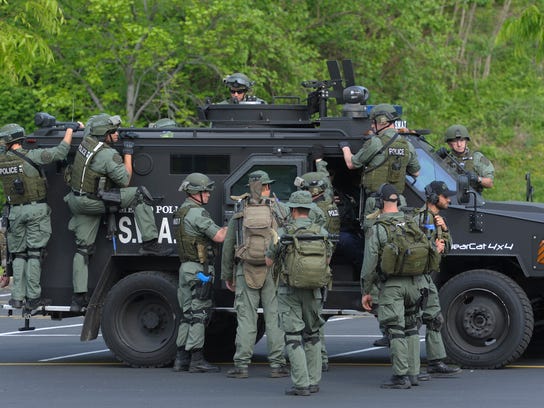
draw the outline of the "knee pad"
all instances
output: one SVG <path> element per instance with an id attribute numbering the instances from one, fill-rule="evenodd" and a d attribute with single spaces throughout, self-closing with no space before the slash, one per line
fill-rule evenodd
<path id="1" fill-rule="evenodd" d="M 302 346 L 302 332 L 286 332 L 285 335 L 285 345 L 286 347 L 291 346 L 293 350 L 300 346 Z"/>
<path id="2" fill-rule="evenodd" d="M 440 312 L 439 314 L 428 321 L 426 323 L 427 329 L 434 331 L 440 331 L 442 326 L 444 322 L 444 318 Z"/>
<path id="3" fill-rule="evenodd" d="M 86 265 L 90 264 L 89 263 L 89 257 L 94 254 L 94 250 L 95 248 L 94 243 L 93 245 L 85 246 L 79 246 L 79 244 L 76 248 L 76 253 L 79 253 L 84 259 Z"/>

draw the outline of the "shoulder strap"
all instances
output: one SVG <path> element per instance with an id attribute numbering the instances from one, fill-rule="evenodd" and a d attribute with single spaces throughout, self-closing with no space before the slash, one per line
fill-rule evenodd
<path id="1" fill-rule="evenodd" d="M 45 182 L 46 187 L 48 187 L 47 184 L 47 178 L 43 169 L 43 166 L 38 165 L 38 164 L 33 161 L 26 155 L 21 153 L 16 150 L 10 150 L 10 152 L 24 160 L 33 167 L 37 170 L 40 175 L 40 176 Z"/>
<path id="2" fill-rule="evenodd" d="M 380 154 L 392 144 L 398 138 L 399 134 L 400 133 L 395 133 L 387 143 L 383 144 L 381 148 L 371 156 L 368 160 L 369 164 L 371 162 L 373 158 Z M 367 173 L 372 171 L 384 164 L 387 160 L 387 158 L 380 163 L 379 164 L 372 167 L 368 167 L 363 170 L 363 173 Z"/>

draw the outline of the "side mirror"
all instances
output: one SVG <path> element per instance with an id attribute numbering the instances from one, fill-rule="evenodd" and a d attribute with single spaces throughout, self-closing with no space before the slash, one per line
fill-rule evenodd
<path id="1" fill-rule="evenodd" d="M 464 174 L 462 174 L 458 176 L 457 183 L 457 201 L 462 204 L 466 204 L 470 201 L 469 188 L 469 184 L 468 177 Z"/>

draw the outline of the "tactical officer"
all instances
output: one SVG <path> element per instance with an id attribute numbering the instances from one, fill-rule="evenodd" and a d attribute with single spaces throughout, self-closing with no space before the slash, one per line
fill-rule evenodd
<path id="1" fill-rule="evenodd" d="M 254 82 L 249 79 L 245 74 L 241 73 L 235 73 L 225 77 L 223 81 L 226 86 L 229 90 L 231 96 L 230 99 L 224 101 L 221 103 L 232 103 L 230 104 L 248 103 L 265 104 L 265 101 L 250 94 L 253 88 Z"/>
<path id="2" fill-rule="evenodd" d="M 207 362 L 203 355 L 203 351 L 205 336 L 205 327 L 210 315 L 210 310 L 212 306 L 212 295 L 214 276 L 214 243 L 220 243 L 224 241 L 227 231 L 227 227 L 220 227 L 214 223 L 210 215 L 203 207 L 208 203 L 214 184 L 206 175 L 199 173 L 191 173 L 184 180 L 179 189 L 187 194 L 186 199 L 175 214 L 173 219 L 180 260 L 178 298 L 182 312 L 178 333 L 177 342 L 178 351 L 174 365 L 174 371 L 188 371 L 193 373 L 204 372 L 218 372 L 220 368 Z"/>
<path id="3" fill-rule="evenodd" d="M 9 226 L 7 230 L 8 249 L 13 258 L 12 264 L 13 274 L 12 297 L 8 303 L 15 308 L 22 308 L 26 298 L 25 309 L 31 310 L 43 304 L 40 285 L 41 265 L 52 230 L 50 218 L 51 210 L 46 201 L 47 187 L 46 177 L 42 166 L 57 161 L 64 160 L 69 152 L 73 132 L 84 125 L 77 123 L 69 123 L 64 137 L 57 147 L 42 149 L 25 150 L 22 146 L 26 134 L 22 127 L 16 124 L 9 124 L 0 128 L 0 137 L 4 140 L 7 152 L 0 154 L 0 174 L 7 205 L 9 209 Z"/>
<path id="4" fill-rule="evenodd" d="M 227 288 L 235 293 L 235 306 L 237 317 L 236 352 L 234 356 L 234 368 L 228 371 L 227 377 L 236 378 L 248 378 L 248 366 L 253 353 L 257 330 L 258 308 L 261 303 L 264 316 L 268 351 L 268 359 L 271 367 L 270 376 L 274 378 L 289 376 L 283 351 L 285 346 L 284 335 L 278 324 L 277 284 L 265 263 L 265 252 L 271 242 L 273 233 L 284 221 L 288 212 L 288 208 L 280 208 L 280 203 L 271 197 L 271 184 L 276 180 L 271 180 L 266 172 L 258 170 L 249 174 L 249 184 L 250 193 L 238 198 L 237 206 L 238 212 L 231 218 L 222 251 L 221 278 L 225 281 Z"/>
<path id="5" fill-rule="evenodd" d="M 377 221 L 367 230 L 361 279 L 363 289 L 362 304 L 363 308 L 370 312 L 372 308 L 373 299 L 370 292 L 375 284 L 381 281 L 379 294 L 380 304 L 378 311 L 378 320 L 389 336 L 393 374 L 390 380 L 382 384 L 381 388 L 409 388 L 413 385 L 418 384 L 419 364 L 419 339 L 417 325 L 418 306 L 421 302 L 422 293 L 427 285 L 423 273 L 417 276 L 390 276 L 385 278 L 380 270 L 380 265 L 383 265 L 383 250 L 388 241 L 389 234 L 397 233 L 404 234 L 402 230 L 389 231 L 383 221 L 402 226 L 408 221 L 405 215 L 398 210 L 399 195 L 395 187 L 390 184 L 383 184 L 378 191 L 378 207 L 383 207 Z M 422 235 L 422 239 L 427 240 L 426 236 Z"/>
<path id="6" fill-rule="evenodd" d="M 135 220 L 142 235 L 143 243 L 139 254 L 146 255 L 169 255 L 171 249 L 162 249 L 157 242 L 158 233 L 153 213 L 153 199 L 145 187 L 128 187 L 132 174 L 132 158 L 134 143 L 129 141 L 124 142 L 123 148 L 124 160 L 112 146 L 118 139 L 118 128 L 121 123 L 120 117 L 101 113 L 91 118 L 87 124 L 83 139 L 76 152 L 73 164 L 67 168 L 66 179 L 71 190 L 64 198 L 72 213 L 68 228 L 75 233 L 76 251 L 73 260 L 73 294 L 70 311 L 79 312 L 88 305 L 88 269 L 89 257 L 94 253 L 94 246 L 102 215 L 115 211 L 119 208 L 133 208 Z"/>
<path id="7" fill-rule="evenodd" d="M 426 354 L 428 362 L 427 373 L 437 377 L 456 375 L 461 372 L 460 368 L 447 366 L 443 361 L 446 357 L 445 349 L 440 331 L 444 321 L 439 302 L 438 291 L 430 273 L 424 275 L 427 283 L 428 291 L 427 301 L 422 306 L 422 323 L 426 325 L 426 336 L 425 340 Z M 452 244 L 451 234 L 444 218 L 439 214 L 440 210 L 446 210 L 451 202 L 450 197 L 455 195 L 455 191 L 449 190 L 445 182 L 439 181 L 433 181 L 425 187 L 426 201 L 425 205 L 417 211 L 414 219 L 428 238 L 434 242 L 440 254 L 444 257 L 449 251 Z M 419 380 L 426 379 L 420 376 Z"/>
<path id="8" fill-rule="evenodd" d="M 383 183 L 393 184 L 400 195 L 401 205 L 406 205 L 405 200 L 402 194 L 404 190 L 406 173 L 416 178 L 419 174 L 420 167 L 416 152 L 412 144 L 405 138 L 397 133 L 395 129 L 395 121 L 400 120 L 400 116 L 394 107 L 389 104 L 378 104 L 371 110 L 370 117 L 373 133 L 364 137 L 362 147 L 357 153 L 353 155 L 348 141 L 343 141 L 339 143 L 346 164 L 349 169 L 362 169 L 361 182 L 366 201 L 365 208 L 365 215 L 375 211 L 373 195 Z"/>
<path id="9" fill-rule="evenodd" d="M 302 190 L 309 191 L 312 196 L 312 202 L 318 207 L 311 210 L 308 217 L 315 223 L 324 227 L 329 234 L 339 235 L 340 229 L 340 219 L 337 205 L 334 201 L 332 187 L 328 179 L 327 163 L 323 160 L 318 160 L 318 172 L 309 172 L 295 179 L 295 185 Z M 328 354 L 326 348 L 324 330 L 324 325 L 320 330 L 321 353 L 322 359 L 322 371 L 329 371 L 329 365 Z M 324 292 L 323 303 L 327 300 Z M 324 288 L 325 293 L 329 288 Z M 317 209 L 321 210 L 321 214 Z"/>
<path id="10" fill-rule="evenodd" d="M 464 171 L 468 177 L 471 187 L 481 194 L 484 188 L 492 188 L 494 183 L 494 165 L 479 151 L 471 152 L 467 145 L 470 138 L 467 128 L 462 125 L 457 124 L 449 127 L 445 133 L 445 142 L 450 146 L 452 157 L 448 155 L 440 148 L 438 154 L 460 173 Z"/>
<path id="11" fill-rule="evenodd" d="M 285 263 L 285 258 L 280 257 L 281 248 L 280 242 L 272 242 L 266 255 L 266 264 L 271 267 L 275 262 L 279 262 L 280 280 L 278 291 L 278 298 L 280 326 L 285 331 L 286 348 L 291 366 L 291 378 L 294 385 L 284 393 L 288 395 L 306 396 L 319 391 L 319 383 L 321 379 L 321 363 L 319 330 L 325 321 L 320 317 L 322 298 L 321 288 L 311 289 L 291 286 L 289 280 L 286 276 L 289 272 Z M 287 204 L 291 211 L 292 222 L 278 230 L 278 236 L 282 237 L 289 231 L 296 231 L 302 228 L 316 228 L 321 236 L 327 237 L 327 231 L 313 223 L 309 217 L 310 210 L 316 205 L 312 203 L 311 194 L 307 191 L 297 191 L 292 193 Z M 328 266 L 332 252 L 330 241 L 326 240 L 323 255 Z"/>

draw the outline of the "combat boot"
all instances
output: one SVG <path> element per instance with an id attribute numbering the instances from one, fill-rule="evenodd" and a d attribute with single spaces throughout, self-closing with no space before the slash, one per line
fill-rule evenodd
<path id="1" fill-rule="evenodd" d="M 246 367 L 235 367 L 232 369 L 228 370 L 227 374 L 226 376 L 230 378 L 237 378 L 239 379 L 248 378 L 248 368 Z"/>
<path id="2" fill-rule="evenodd" d="M 25 305 L 25 309 L 32 311 L 33 310 L 39 307 L 46 306 L 51 304 L 51 300 L 50 299 L 36 298 L 34 299 L 27 299 Z"/>
<path id="3" fill-rule="evenodd" d="M 219 367 L 211 364 L 204 359 L 203 353 L 201 349 L 197 349 L 192 351 L 191 355 L 191 359 L 189 367 L 189 372 L 193 373 L 216 372 L 220 371 Z"/>
<path id="4" fill-rule="evenodd" d="M 88 297 L 86 292 L 82 292 L 84 293 L 74 293 L 72 297 L 72 301 L 70 307 L 70 312 L 77 313 L 81 312 L 82 310 L 88 306 Z"/>
<path id="5" fill-rule="evenodd" d="M 440 360 L 432 360 L 428 362 L 427 369 L 427 373 L 434 377 L 447 377 L 456 375 L 462 372 L 461 368 L 457 367 L 451 367 L 446 364 Z"/>
<path id="6" fill-rule="evenodd" d="M 138 252 L 142 255 L 167 256 L 172 253 L 172 248 L 164 248 L 159 245 L 157 238 L 144 242 Z"/>
<path id="7" fill-rule="evenodd" d="M 12 307 L 17 309 L 21 309 L 23 306 L 23 302 L 22 300 L 18 300 L 16 299 L 10 298 L 8 302 L 8 304 Z"/>
<path id="8" fill-rule="evenodd" d="M 285 366 L 280 366 L 278 367 L 272 367 L 270 371 L 270 377 L 273 378 L 279 378 L 286 377 L 290 375 L 290 373 L 289 369 Z"/>
<path id="9" fill-rule="evenodd" d="M 428 381 L 432 378 L 431 377 L 429 374 L 425 373 L 420 373 L 416 375 L 410 375 L 408 376 L 411 384 L 413 386 L 419 386 L 419 382 L 422 381 Z"/>
<path id="10" fill-rule="evenodd" d="M 380 387 L 386 389 L 407 389 L 411 388 L 411 384 L 409 379 L 408 376 L 404 375 L 392 375 L 389 381 L 382 383 Z"/>
<path id="11" fill-rule="evenodd" d="M 388 347 L 390 346 L 390 342 L 388 337 L 387 336 L 383 336 L 383 337 L 373 342 L 373 345 L 376 347 Z"/>
<path id="12" fill-rule="evenodd" d="M 187 351 L 186 351 L 184 347 L 180 347 L 177 352 L 173 367 L 173 371 L 177 372 L 184 371 L 189 371 L 189 367 L 191 359 L 191 354 Z"/>
<path id="13" fill-rule="evenodd" d="M 298 387 L 294 386 L 289 389 L 285 390 L 285 395 L 298 396 L 309 396 L 310 392 L 309 387 Z"/>

